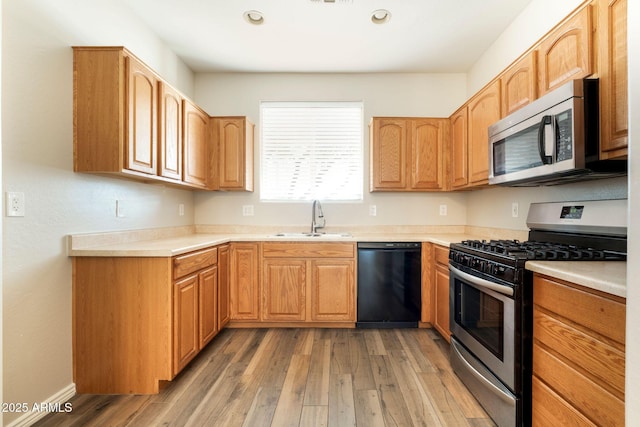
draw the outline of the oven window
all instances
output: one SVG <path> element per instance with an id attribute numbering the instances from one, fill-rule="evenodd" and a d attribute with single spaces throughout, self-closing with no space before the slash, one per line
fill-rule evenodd
<path id="1" fill-rule="evenodd" d="M 504 322 L 504 307 L 503 302 L 463 282 L 456 280 L 456 289 L 458 296 L 456 306 L 456 312 L 455 321 L 460 325 L 471 335 L 499 359 L 503 362 Z"/>

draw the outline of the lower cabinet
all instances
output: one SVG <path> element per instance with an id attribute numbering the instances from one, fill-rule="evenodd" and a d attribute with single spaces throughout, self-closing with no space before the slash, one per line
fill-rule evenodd
<path id="1" fill-rule="evenodd" d="M 624 299 L 540 275 L 534 275 L 533 338 L 532 419 L 533 425 L 612 426 L 623 426 L 625 422 L 625 333 L 626 305 Z"/>
<path id="2" fill-rule="evenodd" d="M 261 320 L 267 322 L 355 322 L 355 245 L 351 243 L 275 243 L 267 242 L 263 244 Z"/>
<path id="3" fill-rule="evenodd" d="M 449 297 L 449 275 L 448 264 L 449 248 L 431 243 L 423 243 L 422 248 L 422 309 L 421 322 L 430 324 L 449 342 L 450 338 L 449 319 L 450 306 Z"/>
<path id="4" fill-rule="evenodd" d="M 219 331 L 224 324 L 220 319 L 220 311 L 229 311 L 219 278 L 220 266 L 228 278 L 228 269 L 218 261 L 218 248 L 213 247 L 174 257 L 73 257 L 73 372 L 77 392 L 97 394 L 150 394 L 159 393 L 161 382 L 172 380 Z"/>
<path id="5" fill-rule="evenodd" d="M 223 245 L 218 247 L 218 297 L 217 301 L 218 305 L 218 324 L 219 330 L 223 328 L 230 322 L 230 245 Z"/>
<path id="6" fill-rule="evenodd" d="M 234 243 L 230 244 L 230 321 L 256 321 L 260 319 L 259 302 L 259 243 L 252 242 L 246 243 Z"/>
<path id="7" fill-rule="evenodd" d="M 449 249 L 440 246 L 436 246 L 434 260 L 434 303 L 435 307 L 434 312 L 434 326 L 449 343 L 450 340 L 450 307 L 449 288 L 450 290 L 448 263 L 448 257 Z"/>

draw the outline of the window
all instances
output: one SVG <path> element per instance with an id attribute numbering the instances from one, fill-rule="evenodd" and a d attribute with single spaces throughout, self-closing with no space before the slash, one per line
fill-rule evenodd
<path id="1" fill-rule="evenodd" d="M 363 200 L 362 104 L 349 102 L 262 102 L 261 107 L 261 199 L 269 201 L 303 201 L 317 199 L 321 200 L 348 201 Z"/>

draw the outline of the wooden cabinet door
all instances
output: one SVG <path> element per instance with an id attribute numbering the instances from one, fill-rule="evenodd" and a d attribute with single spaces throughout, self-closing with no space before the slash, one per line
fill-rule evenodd
<path id="1" fill-rule="evenodd" d="M 465 105 L 450 117 L 451 129 L 451 184 L 452 188 L 461 188 L 467 186 L 468 182 L 468 155 L 467 132 L 467 119 L 468 115 L 467 106 Z"/>
<path id="2" fill-rule="evenodd" d="M 402 118 L 374 118 L 372 123 L 371 140 L 371 144 L 370 148 L 371 152 L 371 191 L 397 189 L 404 190 L 407 186 L 407 144 L 409 128 L 409 124 L 407 120 Z"/>
<path id="3" fill-rule="evenodd" d="M 593 49 L 592 34 L 592 14 L 591 5 L 587 5 L 585 8 L 561 25 L 544 39 L 538 47 L 539 75 L 538 73 L 540 97 L 569 80 L 583 78 L 592 74 Z"/>
<path id="4" fill-rule="evenodd" d="M 198 325 L 198 288 L 199 280 L 197 274 L 193 274 L 178 281 L 174 284 L 174 321 L 173 325 L 174 331 L 174 359 L 173 363 L 174 375 L 184 368 L 187 364 L 199 352 Z"/>
<path id="5" fill-rule="evenodd" d="M 627 156 L 628 152 L 628 115 L 627 26 L 627 0 L 598 0 L 598 7 L 599 55 L 600 61 L 599 70 L 599 78 L 601 138 L 601 159 L 608 159 Z"/>
<path id="6" fill-rule="evenodd" d="M 230 247 L 231 262 L 230 277 L 230 314 L 231 320 L 260 320 L 259 303 L 259 290 L 258 243 L 233 243 Z"/>
<path id="7" fill-rule="evenodd" d="M 435 311 L 434 326 L 442 335 L 449 343 L 450 338 L 449 319 L 450 312 L 449 289 L 449 272 L 447 268 L 441 264 L 437 264 L 435 268 L 434 299 Z"/>
<path id="8" fill-rule="evenodd" d="M 159 126 L 159 160 L 158 175 L 168 178 L 180 181 L 182 178 L 182 154 L 183 150 L 182 137 L 182 122 L 183 118 L 182 109 L 182 97 L 177 91 L 166 84 L 160 81 Z"/>
<path id="9" fill-rule="evenodd" d="M 420 190 L 436 190 L 443 189 L 445 184 L 445 177 L 443 156 L 445 155 L 445 142 L 448 138 L 449 132 L 449 121 L 446 119 L 415 119 L 410 121 L 411 125 L 409 135 L 410 183 L 410 188 Z"/>
<path id="10" fill-rule="evenodd" d="M 199 108 L 188 100 L 184 100 L 183 105 L 183 109 L 184 119 L 183 123 L 184 127 L 183 139 L 184 149 L 183 181 L 199 188 L 207 188 L 210 180 L 209 178 L 211 166 L 209 132 L 209 117 Z"/>
<path id="11" fill-rule="evenodd" d="M 525 56 L 506 70 L 501 77 L 502 95 L 502 111 L 504 116 L 507 116 L 520 108 L 530 103 L 537 98 L 537 51 L 532 51 Z"/>
<path id="12" fill-rule="evenodd" d="M 219 183 L 219 188 L 227 190 L 238 190 L 253 191 L 253 124 L 247 121 L 245 117 L 222 117 L 214 119 L 217 135 Z"/>
<path id="13" fill-rule="evenodd" d="M 219 332 L 218 321 L 218 266 L 216 265 L 199 272 L 199 349 L 201 349 Z"/>
<path id="14" fill-rule="evenodd" d="M 310 286 L 311 298 L 311 321 L 355 321 L 355 262 L 351 260 L 318 260 L 311 260 L 311 282 Z"/>
<path id="15" fill-rule="evenodd" d="M 498 80 L 496 80 L 472 98 L 468 105 L 468 157 L 469 179 L 470 185 L 482 185 L 488 183 L 489 164 L 488 127 L 493 124 L 501 118 L 501 108 L 500 85 Z"/>
<path id="16" fill-rule="evenodd" d="M 262 319 L 266 321 L 304 321 L 306 317 L 305 297 L 306 293 L 306 261 L 293 259 L 266 259 L 263 264 L 263 296 Z"/>
<path id="17" fill-rule="evenodd" d="M 625 347 L 626 303 L 625 299 L 536 274 L 533 283 L 533 374 L 532 413 L 533 425 L 543 425 L 549 420 L 561 420 L 565 423 L 577 419 L 589 419 L 594 425 L 623 426 L 625 407 Z"/>
<path id="18" fill-rule="evenodd" d="M 154 74 L 145 66 L 134 58 L 127 55 L 125 59 L 126 63 L 128 110 L 128 136 L 125 148 L 125 168 L 134 171 L 155 175 L 157 158 L 157 103 L 158 81 Z"/>
<path id="19" fill-rule="evenodd" d="M 218 248 L 218 327 L 220 330 L 229 322 L 230 318 L 229 302 L 230 290 L 229 288 L 230 282 L 229 272 L 230 268 L 230 260 L 229 245 L 224 245 Z"/>

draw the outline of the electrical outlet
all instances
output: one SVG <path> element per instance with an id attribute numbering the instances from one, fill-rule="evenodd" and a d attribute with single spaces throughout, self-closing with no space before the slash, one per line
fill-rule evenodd
<path id="1" fill-rule="evenodd" d="M 242 215 L 245 216 L 254 216 L 254 206 L 252 205 L 243 205 L 242 208 Z"/>
<path id="2" fill-rule="evenodd" d="M 179 216 L 184 216 L 184 204 L 179 204 L 178 208 L 178 212 Z"/>
<path id="3" fill-rule="evenodd" d="M 512 212 L 512 217 L 517 218 L 519 215 L 519 203 L 517 202 L 513 202 L 512 205 L 511 214 Z"/>
<path id="4" fill-rule="evenodd" d="M 116 200 L 116 217 L 121 218 L 126 217 L 125 204 L 123 200 Z"/>
<path id="5" fill-rule="evenodd" d="M 439 207 L 439 215 L 442 216 L 447 216 L 447 205 L 445 204 L 441 204 Z"/>
<path id="6" fill-rule="evenodd" d="M 377 206 L 375 205 L 369 205 L 369 215 L 372 216 L 377 216 Z"/>
<path id="7" fill-rule="evenodd" d="M 6 217 L 25 217 L 25 196 L 23 192 L 6 192 Z"/>

